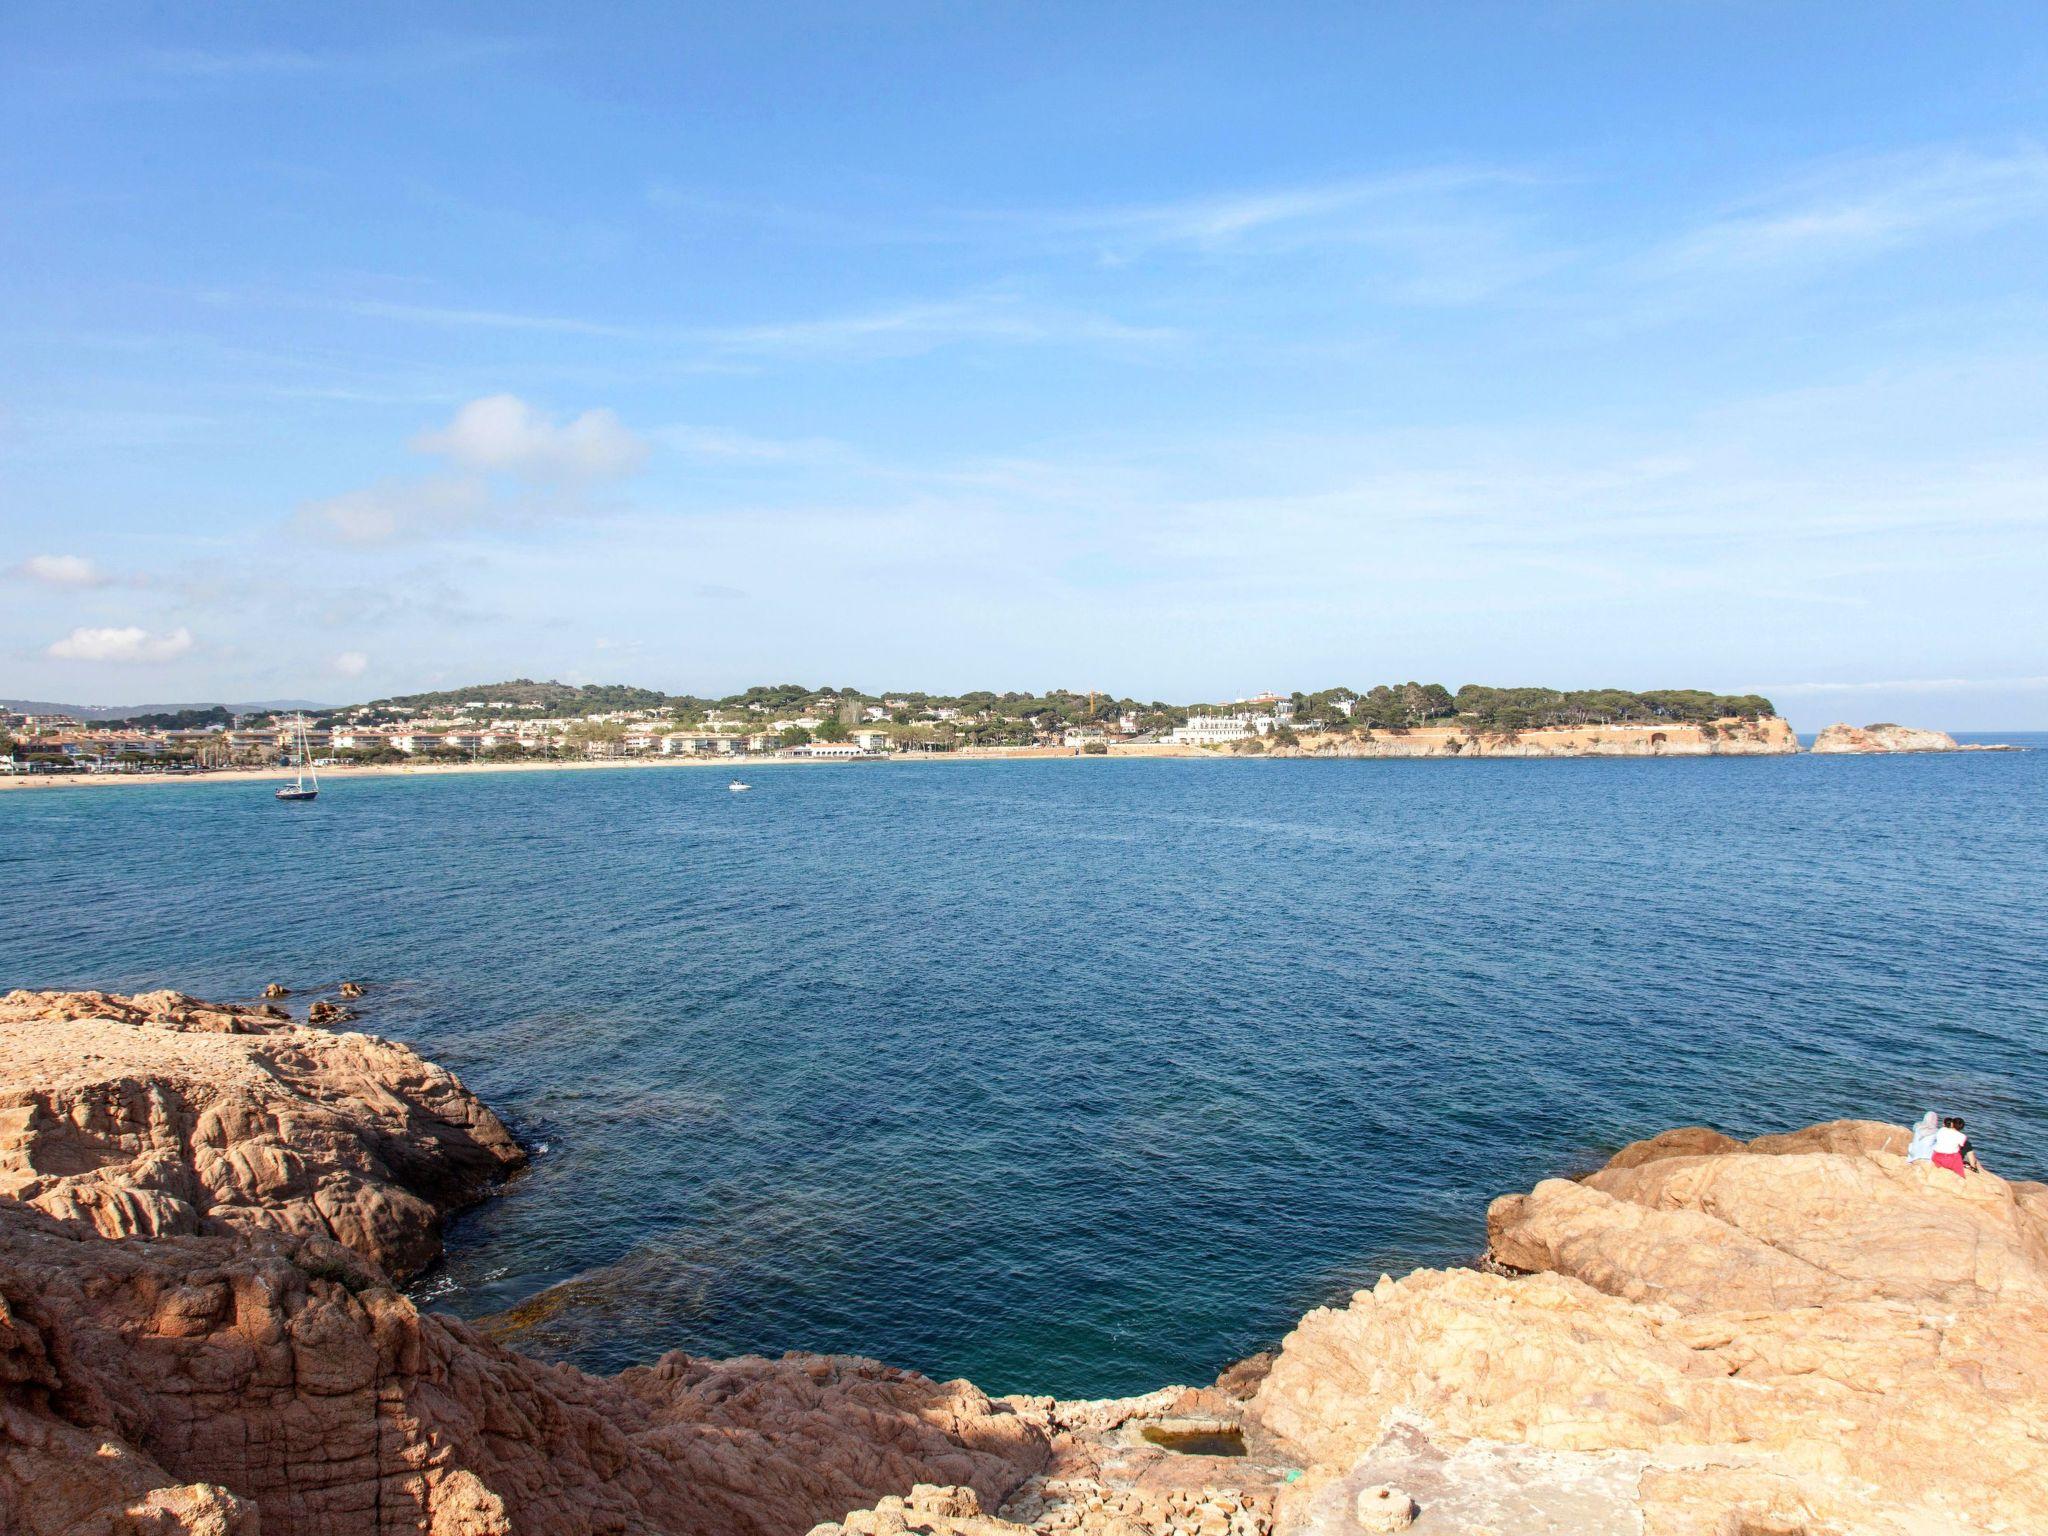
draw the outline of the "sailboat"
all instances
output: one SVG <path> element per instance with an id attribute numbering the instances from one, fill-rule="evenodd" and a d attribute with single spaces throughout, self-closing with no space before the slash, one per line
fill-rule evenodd
<path id="1" fill-rule="evenodd" d="M 310 756 L 310 749 L 304 722 L 299 720 L 294 727 L 294 754 L 295 778 L 291 784 L 281 787 L 274 794 L 280 801 L 311 801 L 318 796 L 317 774 Z"/>

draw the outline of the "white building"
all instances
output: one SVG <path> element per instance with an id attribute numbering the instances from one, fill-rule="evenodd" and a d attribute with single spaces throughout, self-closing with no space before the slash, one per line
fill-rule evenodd
<path id="1" fill-rule="evenodd" d="M 1278 723 L 1272 714 L 1241 713 L 1190 716 L 1186 724 L 1175 729 L 1168 739 L 1176 744 L 1218 745 L 1269 734 Z"/>
<path id="2" fill-rule="evenodd" d="M 791 751 L 791 755 L 805 758 L 850 759 L 879 756 L 880 754 L 853 741 L 843 742 L 815 742 L 796 747 Z"/>
<path id="3" fill-rule="evenodd" d="M 664 755 L 728 755 L 737 751 L 737 739 L 731 736 L 709 733 L 672 733 L 662 737 L 660 749 Z"/>

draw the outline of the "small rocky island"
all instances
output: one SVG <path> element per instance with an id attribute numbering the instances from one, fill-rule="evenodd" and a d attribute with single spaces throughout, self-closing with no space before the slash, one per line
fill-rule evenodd
<path id="1" fill-rule="evenodd" d="M 1947 733 L 1889 723 L 1878 723 L 1860 727 L 1838 722 L 1827 727 L 1818 734 L 1809 750 L 1814 753 L 1850 753 L 1951 752 L 1959 750 L 1958 743 Z"/>
<path id="2" fill-rule="evenodd" d="M 210 1005 L 177 994 L 14 993 L 0 1000 L 0 1528 L 13 1536 L 655 1536 L 904 1536 L 1302 1536 L 1409 1530 L 1421 1536 L 1948 1536 L 2048 1530 L 2048 1186 L 1907 1165 L 1898 1127 L 1848 1120 L 1746 1142 L 1694 1127 L 1632 1144 L 1582 1181 L 1550 1180 L 1492 1205 L 1484 1266 L 1392 1277 L 1305 1317 L 1276 1353 L 1235 1366 L 1214 1384 L 1101 1403 L 987 1394 L 861 1359 L 807 1355 L 711 1361 L 676 1352 L 608 1379 L 512 1353 L 456 1319 L 419 1310 L 396 1286 L 439 1253 L 441 1219 L 521 1168 L 524 1155 L 494 1115 L 450 1075 L 399 1044 L 303 1024 L 276 1005 Z"/>

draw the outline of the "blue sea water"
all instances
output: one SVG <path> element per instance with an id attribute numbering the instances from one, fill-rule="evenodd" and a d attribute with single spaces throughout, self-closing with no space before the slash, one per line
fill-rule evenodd
<path id="1" fill-rule="evenodd" d="M 1676 1122 L 1754 1134 L 1841 1115 L 1906 1119 L 1932 1105 L 1966 1114 L 1989 1163 L 2013 1174 L 2047 1174 L 2048 751 L 1939 757 L 1521 762 L 1086 761 L 752 768 L 753 794 L 728 795 L 723 772 L 662 769 L 336 781 L 312 806 L 278 805 L 263 785 L 191 784 L 0 793 L 0 985 L 157 987 L 224 997 L 366 979 L 364 1028 L 409 1041 L 465 1076 L 539 1153 L 531 1174 L 453 1226 L 448 1262 L 420 1288 L 438 1307 L 481 1316 L 548 1294 L 520 1347 L 609 1370 L 662 1352 L 851 1351 L 1004 1390 L 1106 1395 L 1199 1378 L 1278 1337 L 1301 1311 L 1391 1270 L 1474 1257 L 1488 1200 Z"/>

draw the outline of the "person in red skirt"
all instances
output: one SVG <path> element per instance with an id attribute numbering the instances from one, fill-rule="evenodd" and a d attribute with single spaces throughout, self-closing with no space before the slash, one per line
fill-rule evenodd
<path id="1" fill-rule="evenodd" d="M 1932 1161 L 1934 1165 L 1966 1177 L 1969 1170 L 1981 1171 L 1981 1166 L 1965 1132 L 1965 1123 L 1962 1118 L 1950 1116 L 1944 1119 L 1941 1127 L 1935 1134 Z"/>

